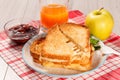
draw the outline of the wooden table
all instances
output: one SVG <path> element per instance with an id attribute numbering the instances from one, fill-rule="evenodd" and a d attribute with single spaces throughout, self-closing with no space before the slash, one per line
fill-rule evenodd
<path id="1" fill-rule="evenodd" d="M 39 18 L 39 0 L 0 0 L 0 31 L 3 31 L 3 27 L 6 21 L 7 21 L 13 18 L 24 17 L 22 16 L 26 17 L 30 17 L 36 20 L 40 19 Z M 78 0 L 70 0 L 70 5 L 71 5 L 70 9 L 72 10 L 77 9 L 81 11 L 85 14 L 90 13 L 88 12 L 95 10 L 93 9 L 97 9 L 103 7 L 108 10 L 110 11 L 114 18 L 115 23 L 114 27 L 113 32 L 119 35 L 120 35 L 120 27 L 119 29 L 120 23 L 120 17 L 119 12 L 120 14 L 120 10 L 119 3 L 120 5 L 120 0 L 80 0 L 82 1 Z M 1 57 L 0 58 L 0 80 L 21 80 L 21 78 L 19 78 L 15 72 L 7 65 Z"/>

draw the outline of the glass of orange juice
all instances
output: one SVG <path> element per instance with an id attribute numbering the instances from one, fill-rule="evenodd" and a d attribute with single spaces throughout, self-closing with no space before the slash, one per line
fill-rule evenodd
<path id="1" fill-rule="evenodd" d="M 43 26 L 48 29 L 49 27 L 50 29 L 53 25 L 58 24 L 66 23 L 68 20 L 68 8 L 69 0 L 40 0 L 40 19 Z"/>

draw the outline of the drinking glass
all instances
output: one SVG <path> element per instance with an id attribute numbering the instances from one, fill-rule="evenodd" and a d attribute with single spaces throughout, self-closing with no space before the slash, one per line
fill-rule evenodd
<path id="1" fill-rule="evenodd" d="M 40 19 L 43 26 L 48 29 L 49 27 L 50 29 L 53 25 L 58 24 L 66 23 L 68 20 L 68 10 L 69 0 L 40 0 Z"/>

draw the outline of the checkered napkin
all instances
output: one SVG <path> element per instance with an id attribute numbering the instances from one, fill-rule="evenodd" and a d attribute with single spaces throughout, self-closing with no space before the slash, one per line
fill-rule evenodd
<path id="1" fill-rule="evenodd" d="M 18 45 L 14 43 L 13 44 L 7 36 L 6 36 L 5 32 L 1 32 L 0 35 L 0 55 L 5 61 L 16 73 L 19 76 L 23 79 L 26 80 L 120 80 L 120 57 L 114 54 L 109 55 L 109 56 L 105 62 L 101 67 L 94 71 L 88 74 L 83 75 L 75 77 L 63 78 L 59 78 L 45 75 L 37 72 L 27 66 L 24 62 L 22 58 L 22 47 L 23 47 L 22 45 Z M 105 44 L 117 51 L 120 52 L 120 36 L 116 35 L 117 34 L 112 33 L 109 39 L 105 41 Z M 84 24 L 85 17 L 82 13 L 77 10 L 73 11 L 72 10 L 69 14 L 69 18 L 73 21 L 79 24 Z"/>

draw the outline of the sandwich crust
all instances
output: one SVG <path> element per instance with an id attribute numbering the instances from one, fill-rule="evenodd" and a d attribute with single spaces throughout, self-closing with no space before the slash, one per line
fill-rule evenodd
<path id="1" fill-rule="evenodd" d="M 30 51 L 32 58 L 33 56 L 33 61 L 37 63 L 40 63 L 39 57 L 40 57 L 43 44 L 44 44 L 44 39 L 46 38 L 42 38 L 34 41 L 33 42 L 30 46 Z"/>

